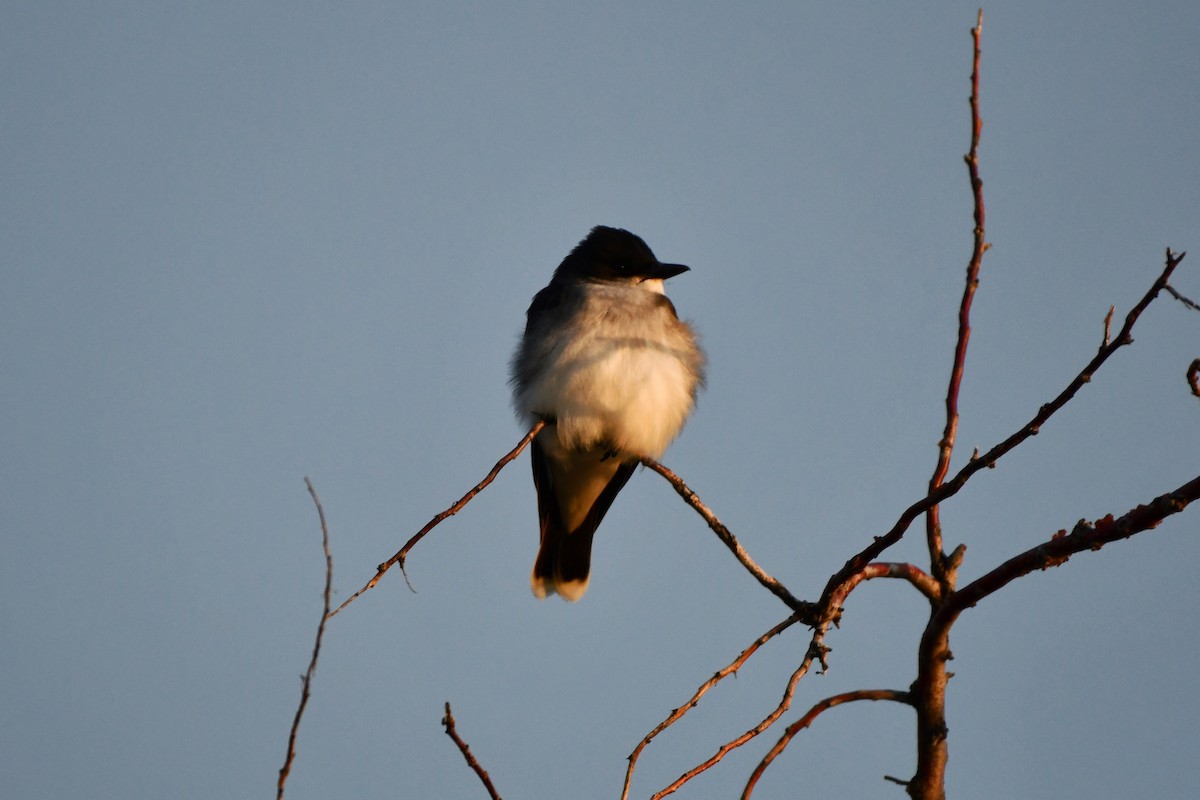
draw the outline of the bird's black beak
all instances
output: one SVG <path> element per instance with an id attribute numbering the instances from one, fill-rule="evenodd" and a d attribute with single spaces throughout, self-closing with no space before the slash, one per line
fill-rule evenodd
<path id="1" fill-rule="evenodd" d="M 653 279 L 664 280 L 681 274 L 691 269 L 689 267 L 681 264 L 664 264 L 660 263 L 648 270 L 645 275 L 645 279 Z"/>

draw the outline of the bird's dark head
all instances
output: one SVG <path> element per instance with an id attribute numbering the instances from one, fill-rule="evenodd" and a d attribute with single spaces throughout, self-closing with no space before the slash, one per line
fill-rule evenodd
<path id="1" fill-rule="evenodd" d="M 661 292 L 662 281 L 688 271 L 689 267 L 679 264 L 665 264 L 659 261 L 641 238 L 627 230 L 597 225 L 571 252 L 555 271 L 555 280 L 588 280 L 637 285 L 644 284 L 646 288 Z"/>

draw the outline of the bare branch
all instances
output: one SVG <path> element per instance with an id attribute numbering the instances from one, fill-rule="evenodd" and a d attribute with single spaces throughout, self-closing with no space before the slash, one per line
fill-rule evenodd
<path id="1" fill-rule="evenodd" d="M 493 800 L 501 800 L 487 773 L 470 751 L 469 746 L 457 733 L 454 720 L 449 702 L 445 702 L 445 715 L 442 721 L 448 736 L 453 740 L 469 766 L 474 770 Z"/>
<path id="2" fill-rule="evenodd" d="M 748 659 L 764 644 L 800 620 L 799 615 L 794 613 L 759 637 L 728 665 L 717 672 L 702 685 L 685 704 L 675 709 L 658 725 L 640 741 L 628 758 L 629 763 L 620 800 L 627 800 L 629 794 L 632 776 L 637 761 L 642 751 L 657 735 L 680 719 L 697 704 L 704 695 L 720 681 L 732 674 L 736 674 Z"/>
<path id="3" fill-rule="evenodd" d="M 826 669 L 825 656 L 828 650 L 822 642 L 829 624 L 838 617 L 828 615 L 813 634 L 805 659 L 791 677 L 780 704 L 756 726 L 723 745 L 713 756 L 684 774 L 672 784 L 653 796 L 657 800 L 679 789 L 682 785 L 722 760 L 728 753 L 770 728 L 790 707 L 797 683 L 808 671 L 814 658 Z M 633 770 L 640 753 L 651 740 L 697 705 L 701 697 L 722 679 L 736 672 L 761 645 L 795 623 L 804 619 L 796 613 L 762 635 L 727 666 L 719 671 L 701 686 L 687 703 L 676 709 L 640 742 L 631 755 L 621 799 L 627 800 Z M 875 563 L 869 565 L 844 584 L 834 600 L 840 605 L 851 591 L 864 581 L 876 578 L 890 578 L 906 580 L 933 602 L 940 597 L 941 587 L 932 577 L 913 565 L 900 563 Z"/>
<path id="4" fill-rule="evenodd" d="M 947 675 L 946 662 L 952 657 L 949 646 L 950 629 L 962 611 L 1021 576 L 1064 563 L 1072 554 L 1086 550 L 1098 549 L 1105 544 L 1157 526 L 1165 517 L 1179 512 L 1200 496 L 1200 476 L 1173 492 L 1161 496 L 1115 520 L 1110 515 L 1092 524 L 1082 520 L 1070 534 L 1061 531 L 1049 540 L 1016 556 L 948 597 L 934 612 L 922 636 L 918 652 L 918 676 L 912 687 L 913 702 L 918 718 L 918 761 L 916 773 L 907 787 L 912 798 L 944 798 L 944 781 L 947 758 L 944 706 Z"/>
<path id="5" fill-rule="evenodd" d="M 1200 304 L 1181 294 L 1173 287 L 1168 284 L 1164 286 L 1164 287 L 1167 292 L 1187 307 L 1200 312 Z M 1181 258 L 1186 254 L 1181 254 L 1180 257 Z"/>
<path id="6" fill-rule="evenodd" d="M 836 592 L 830 597 L 831 611 L 836 612 L 829 617 L 835 624 L 840 621 L 841 606 L 846 596 L 863 581 L 878 578 L 892 578 L 906 580 L 933 603 L 939 602 L 942 596 L 942 586 L 928 574 L 912 564 L 904 563 L 872 562 L 841 584 Z"/>
<path id="7" fill-rule="evenodd" d="M 305 483 L 316 507 L 318 513 L 326 562 L 326 577 L 323 598 L 323 608 L 308 669 L 302 677 L 302 695 L 290 730 L 285 761 L 280 771 L 277 787 L 277 800 L 283 800 L 285 787 L 295 756 L 295 746 L 300 723 L 310 696 L 311 685 L 317 664 L 326 622 L 328 618 L 331 603 L 333 564 L 325 515 L 320 501 L 310 480 L 305 476 Z"/>
<path id="8" fill-rule="evenodd" d="M 522 452 L 545 425 L 545 421 L 537 421 L 516 446 L 498 461 L 484 479 L 477 484 L 455 503 L 435 516 L 396 553 L 390 558 L 378 566 L 376 575 L 328 616 L 332 617 L 339 613 L 361 595 L 376 585 L 384 574 L 394 565 L 399 564 L 403 574 L 405 560 L 409 551 L 431 530 L 447 518 L 459 512 L 465 505 L 494 480 L 502 469 Z"/>
<path id="9" fill-rule="evenodd" d="M 892 701 L 911 706 L 911 698 L 908 692 L 896 690 L 870 690 L 862 689 L 843 693 L 826 698 L 817 703 L 801 718 L 788 726 L 779 741 L 764 757 L 752 773 L 741 796 L 742 800 L 748 800 L 758 780 L 769 765 L 787 746 L 796 734 L 810 726 L 820 714 L 829 709 L 846 703 L 865 700 L 876 701 Z"/>
<path id="10" fill-rule="evenodd" d="M 1029 438 L 1037 434 L 1044 423 L 1073 398 L 1076 393 L 1115 352 L 1133 341 L 1131 333 L 1140 316 L 1166 285 L 1171 275 L 1186 254 L 1175 254 L 1168 248 L 1164 269 L 1149 290 L 1128 313 L 1121 329 L 1109 344 L 1101 349 L 1083 368 L 1079 374 L 1054 398 L 1042 406 L 1026 425 L 979 457 L 971 460 L 948 481 L 944 483 L 934 492 L 910 505 L 886 534 L 877 537 L 866 547 L 853 557 L 829 579 L 818 606 L 824 616 L 830 613 L 829 598 L 837 591 L 838 587 L 889 547 L 901 539 L 914 519 L 931 507 L 955 495 L 977 471 L 994 466 L 999 459 Z"/>
<path id="11" fill-rule="evenodd" d="M 946 423 L 939 445 L 939 459 L 929 483 L 928 493 L 932 494 L 941 486 L 948 472 L 955 442 L 959 418 L 958 401 L 967 350 L 971 332 L 970 313 L 974 295 L 979 283 L 979 275 L 983 256 L 989 246 L 985 240 L 985 210 L 982 179 L 979 172 L 978 149 L 982 128 L 979 103 L 980 41 L 983 9 L 979 9 L 976 27 L 972 31 L 974 43 L 970 101 L 971 117 L 971 134 L 969 151 L 964 158 L 967 166 L 973 195 L 974 211 L 973 251 L 966 271 L 965 285 L 958 314 L 958 334 L 946 399 Z M 946 574 L 939 506 L 933 503 L 926 512 L 926 534 L 932 574 L 944 588 L 949 588 L 949 582 Z"/>
<path id="12" fill-rule="evenodd" d="M 664 477 L 684 500 L 701 516 L 720 539 L 733 553 L 740 563 L 766 588 L 778 597 L 807 624 L 816 624 L 815 606 L 797 599 L 777 580 L 765 572 L 749 555 L 736 538 L 688 486 L 672 471 L 652 458 L 642 458 L 641 463 Z"/>
<path id="13" fill-rule="evenodd" d="M 937 624 L 950 624 L 960 613 L 1014 580 L 1036 570 L 1043 570 L 1063 564 L 1075 553 L 1100 549 L 1105 545 L 1154 528 L 1167 517 L 1180 512 L 1192 502 L 1200 498 L 1200 475 L 1174 491 L 1157 497 L 1148 504 L 1138 506 L 1115 520 L 1111 514 L 1092 523 L 1082 520 L 1069 533 L 1062 529 L 1048 540 L 1010 559 L 953 594 L 933 621 Z"/>
<path id="14" fill-rule="evenodd" d="M 808 671 L 814 660 L 823 661 L 826 649 L 821 641 L 823 630 L 819 630 L 814 635 L 804 659 L 789 679 L 782 699 L 778 706 L 758 724 L 732 740 L 722 745 L 713 756 L 685 773 L 668 786 L 653 795 L 650 800 L 659 800 L 681 788 L 684 784 L 721 761 L 728 753 L 746 743 L 772 726 L 791 706 L 796 686 Z"/>

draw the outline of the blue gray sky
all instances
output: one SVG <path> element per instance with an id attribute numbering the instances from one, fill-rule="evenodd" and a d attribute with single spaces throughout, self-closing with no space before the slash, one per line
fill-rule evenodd
<path id="1" fill-rule="evenodd" d="M 633 229 L 664 259 L 693 266 L 667 290 L 709 350 L 709 389 L 667 457 L 764 566 L 798 595 L 815 599 L 828 576 L 921 495 L 934 465 L 972 223 L 966 168 L 972 3 L 815 3 L 10 2 L 0 11 L 0 398 L 0 526 L 0 781 L 9 797 L 271 797 L 321 604 L 320 528 L 302 479 L 311 476 L 330 520 L 338 601 L 356 590 L 420 525 L 477 481 L 522 435 L 509 406 L 505 370 L 529 301 L 565 253 L 596 223 Z M 598 532 L 591 590 L 580 604 L 534 600 L 527 582 L 537 543 L 534 491 L 524 457 L 411 554 L 413 593 L 393 574 L 330 623 L 288 797 L 483 797 L 439 724 L 445 700 L 504 797 L 616 797 L 633 745 L 698 685 L 786 614 L 655 474 L 637 474 Z M 985 8 L 982 159 L 989 238 L 963 391 L 956 465 L 1017 429 L 1093 356 L 1111 303 L 1122 316 L 1160 273 L 1165 247 L 1194 251 L 1174 279 L 1181 292 L 1200 297 L 1200 5 L 1184 2 L 1007 2 Z M 962 617 L 952 637 L 949 794 L 955 797 L 1191 797 L 1200 778 L 1197 514 L 1190 512 L 1149 533 L 1024 579 Z M 1200 315 L 1164 297 L 1148 310 L 1127 347 L 1036 437 L 943 507 L 947 544 L 968 543 L 964 581 L 1081 519 L 1123 512 L 1197 475 L 1200 411 L 1182 376 L 1200 350 Z M 900 797 L 882 777 L 913 772 L 913 715 L 899 706 L 863 704 L 833 710 L 797 739 L 760 782 L 756 796 Z M 822 697 L 853 688 L 907 688 L 927 603 L 903 583 L 875 581 L 851 595 L 826 674 L 804 679 L 786 723 Z M 643 753 L 632 796 L 647 797 L 773 709 L 808 640 L 799 630 L 772 643 Z M 769 732 L 690 785 L 680 797 L 734 797 L 776 735 Z M 914 537 L 889 557 L 919 561 L 925 547 Z"/>

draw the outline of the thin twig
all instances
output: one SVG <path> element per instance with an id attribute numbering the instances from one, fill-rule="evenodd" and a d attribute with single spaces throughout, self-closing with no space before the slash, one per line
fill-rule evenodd
<path id="1" fill-rule="evenodd" d="M 684 784 L 722 760 L 728 753 L 769 729 L 790 707 L 797 683 L 809 670 L 814 659 L 818 660 L 822 668 L 826 670 L 825 656 L 828 650 L 822 642 L 828 627 L 838 616 L 827 614 L 812 635 L 806 657 L 798 669 L 791 676 L 780 704 L 757 725 L 721 746 L 713 756 L 689 770 L 673 783 L 654 795 L 652 800 L 657 800 L 679 789 Z M 621 800 L 626 800 L 635 763 L 642 749 L 657 735 L 681 718 L 698 703 L 699 699 L 720 680 L 737 671 L 761 645 L 797 621 L 803 621 L 802 615 L 797 612 L 759 638 L 736 659 L 703 684 L 686 704 L 672 711 L 670 715 L 643 739 L 631 754 Z M 877 578 L 894 578 L 908 581 L 933 603 L 940 595 L 940 585 L 930 576 L 911 564 L 897 563 L 875 563 L 869 565 L 842 585 L 834 600 L 840 605 L 849 593 L 864 581 Z"/>
<path id="2" fill-rule="evenodd" d="M 1200 304 L 1181 294 L 1173 287 L 1168 284 L 1164 286 L 1164 287 L 1167 292 L 1187 307 L 1200 312 Z"/>
<path id="3" fill-rule="evenodd" d="M 1110 341 L 1111 328 L 1111 324 L 1115 310 L 1115 305 L 1110 305 L 1110 308 L 1106 315 L 1104 322 L 1103 340 L 1100 349 L 1107 347 Z"/>
<path id="4" fill-rule="evenodd" d="M 720 747 L 711 757 L 687 771 L 669 786 L 654 795 L 652 800 L 658 800 L 676 791 L 692 778 L 711 768 L 729 753 L 767 730 L 790 708 L 798 682 L 809 672 L 812 661 L 817 660 L 823 669 L 827 668 L 824 658 L 828 651 L 823 640 L 829 625 L 836 619 L 836 615 L 826 614 L 812 635 L 804 660 L 790 678 L 780 704 L 758 724 Z M 629 768 L 625 773 L 625 785 L 622 800 L 628 798 L 630 782 L 635 760 L 649 741 L 693 708 L 701 697 L 722 678 L 731 673 L 735 673 L 760 645 L 797 621 L 804 621 L 797 612 L 766 633 L 752 644 L 732 663 L 705 682 L 688 702 L 676 709 L 641 741 L 631 755 Z M 840 604 L 858 585 L 875 578 L 897 578 L 910 583 L 933 603 L 940 596 L 941 586 L 931 576 L 911 564 L 870 564 L 844 583 L 833 597 L 833 601 Z"/>
<path id="5" fill-rule="evenodd" d="M 936 580 L 916 566 L 908 563 L 874 562 L 865 567 L 842 584 L 830 600 L 833 607 L 838 613 L 829 618 L 836 624 L 840 619 L 840 610 L 846 596 L 863 581 L 879 578 L 891 578 L 905 580 L 924 595 L 932 603 L 938 603 L 942 596 L 942 587 Z"/>
<path id="6" fill-rule="evenodd" d="M 983 255 L 989 247 L 985 240 L 985 210 L 982 180 L 979 171 L 978 149 L 982 128 L 979 101 L 979 81 L 980 71 L 982 12 L 980 8 L 975 27 L 972 32 L 974 42 L 970 97 L 971 123 L 970 148 L 964 159 L 967 166 L 973 195 L 974 211 L 973 250 L 966 272 L 965 285 L 958 314 L 958 334 L 950 378 L 945 400 L 946 424 L 939 445 L 939 457 L 928 487 L 928 493 L 932 494 L 941 486 L 948 472 L 955 442 L 959 418 L 958 402 L 967 349 L 971 333 L 970 312 L 974 295 L 978 286 Z M 945 589 L 950 588 L 949 576 L 946 574 L 939 506 L 935 503 L 926 511 L 926 534 L 932 574 Z"/>
<path id="7" fill-rule="evenodd" d="M 657 735 L 680 719 L 690 710 L 697 705 L 702 697 L 720 681 L 732 674 L 736 674 L 750 657 L 764 644 L 800 620 L 798 614 L 793 614 L 763 634 L 744 650 L 729 664 L 717 672 L 703 684 L 698 689 L 686 703 L 675 709 L 640 741 L 628 758 L 629 763 L 620 800 L 627 800 L 629 794 L 632 776 L 637 761 L 642 751 Z"/>
<path id="8" fill-rule="evenodd" d="M 948 625 L 962 612 L 1016 579 L 1037 570 L 1043 570 L 1064 564 L 1073 554 L 1101 549 L 1105 545 L 1157 527 L 1165 519 L 1184 510 L 1190 503 L 1200 499 L 1200 475 L 1171 492 L 1160 496 L 1144 505 L 1140 505 L 1115 520 L 1111 514 L 1092 523 L 1082 520 L 1069 532 L 1061 530 L 1048 540 L 1013 557 L 954 593 L 939 613 L 933 623 Z"/>
<path id="9" fill-rule="evenodd" d="M 865 700 L 878 701 L 893 701 L 911 706 L 911 698 L 908 692 L 896 690 L 868 690 L 864 689 L 837 694 L 819 701 L 801 718 L 788 726 L 775 746 L 766 754 L 752 773 L 741 796 L 742 800 L 748 800 L 758 780 L 769 765 L 787 746 L 796 734 L 810 726 L 820 714 L 829 709 L 846 703 Z"/>
<path id="10" fill-rule="evenodd" d="M 470 751 L 469 747 L 457 733 L 454 720 L 449 702 L 445 702 L 445 715 L 442 721 L 448 736 L 453 740 L 469 766 L 473 769 L 487 790 L 492 800 L 501 800 L 487 773 Z"/>
<path id="11" fill-rule="evenodd" d="M 823 615 L 830 613 L 829 599 L 843 583 L 903 537 L 913 520 L 933 505 L 940 503 L 955 495 L 977 471 L 994 466 L 998 460 L 1030 437 L 1037 435 L 1042 425 L 1061 409 L 1115 352 L 1133 341 L 1131 333 L 1140 316 L 1166 285 L 1172 273 L 1187 253 L 1176 254 L 1167 248 L 1166 266 L 1149 290 L 1128 313 L 1121 329 L 1109 344 L 1101 349 L 1057 396 L 1042 406 L 1029 422 L 1020 429 L 979 457 L 971 460 L 949 480 L 945 482 L 934 492 L 911 504 L 887 533 L 876 537 L 829 579 L 818 607 Z"/>
<path id="12" fill-rule="evenodd" d="M 299 726 L 310 696 L 311 685 L 315 672 L 331 603 L 333 563 L 325 514 L 317 494 L 309 478 L 305 477 L 304 481 L 317 509 L 321 528 L 323 545 L 326 562 L 326 577 L 323 598 L 323 611 L 317 630 L 311 658 L 307 671 L 302 677 L 302 695 L 290 731 L 285 762 L 280 770 L 277 788 L 277 800 L 282 800 L 286 784 L 295 756 L 295 746 Z"/>
<path id="13" fill-rule="evenodd" d="M 704 762 L 687 771 L 671 784 L 653 795 L 650 800 L 659 800 L 676 791 L 693 778 L 710 768 L 723 759 L 728 753 L 744 744 L 768 729 L 790 708 L 798 682 L 809 670 L 814 660 L 823 660 L 826 649 L 821 641 L 824 632 L 822 628 L 815 633 L 804 659 L 789 679 L 783 697 L 777 707 L 764 718 L 760 723 L 719 747 L 716 753 Z"/>
<path id="14" fill-rule="evenodd" d="M 384 574 L 394 565 L 399 564 L 403 574 L 405 560 L 409 551 L 431 530 L 447 518 L 459 512 L 465 505 L 494 480 L 502 469 L 522 452 L 545 425 L 545 421 L 537 421 L 516 446 L 498 461 L 484 479 L 477 484 L 455 503 L 435 516 L 396 553 L 390 558 L 378 566 L 376 575 L 328 616 L 335 616 L 361 595 L 376 585 Z"/>
<path id="15" fill-rule="evenodd" d="M 753 560 L 731 532 L 684 482 L 672 471 L 660 463 L 650 458 L 642 458 L 641 463 L 664 477 L 676 491 L 706 522 L 723 543 L 730 549 L 741 564 L 766 588 L 778 597 L 807 624 L 814 624 L 816 620 L 814 612 L 815 608 L 812 604 L 797 599 L 777 580 L 768 574 Z"/>
<path id="16" fill-rule="evenodd" d="M 790 707 L 798 681 L 807 673 L 814 658 L 826 669 L 825 656 L 828 650 L 822 642 L 828 627 L 838 617 L 827 614 L 813 634 L 805 659 L 791 677 L 780 704 L 756 726 L 723 745 L 709 759 L 689 770 L 673 783 L 653 796 L 653 800 L 657 800 L 679 789 L 682 785 L 722 760 L 728 753 L 769 729 Z M 688 703 L 672 711 L 670 715 L 642 740 L 631 755 L 622 797 L 627 800 L 635 760 L 649 741 L 685 715 L 713 685 L 729 674 L 735 673 L 759 646 L 795 622 L 803 621 L 797 612 L 759 638 L 728 666 L 718 672 L 700 687 Z M 840 605 L 848 594 L 864 581 L 877 578 L 890 578 L 906 580 L 933 602 L 940 596 L 940 585 L 930 576 L 911 564 L 897 563 L 872 563 L 842 585 L 833 600 Z"/>

